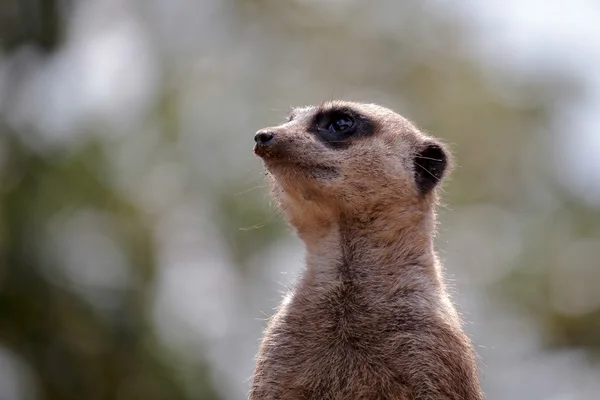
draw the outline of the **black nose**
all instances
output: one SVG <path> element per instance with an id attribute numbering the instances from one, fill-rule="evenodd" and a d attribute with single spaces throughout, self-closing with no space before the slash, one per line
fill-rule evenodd
<path id="1" fill-rule="evenodd" d="M 267 131 L 261 131 L 257 132 L 254 138 L 254 139 L 256 143 L 261 145 L 265 145 L 269 143 L 274 139 L 275 135 L 273 132 Z"/>

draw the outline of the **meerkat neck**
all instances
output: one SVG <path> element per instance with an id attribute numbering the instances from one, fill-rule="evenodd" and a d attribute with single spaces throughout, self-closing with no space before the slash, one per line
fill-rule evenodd
<path id="1" fill-rule="evenodd" d="M 321 285 L 355 278 L 366 284 L 379 281 L 378 277 L 384 279 L 406 275 L 412 278 L 418 276 L 420 281 L 439 284 L 440 278 L 433 246 L 432 232 L 434 223 L 432 214 L 426 213 L 408 216 L 400 214 L 371 218 L 341 217 L 326 230 L 320 229 L 316 235 L 305 234 L 301 236 L 307 247 L 307 277 L 312 284 Z"/>

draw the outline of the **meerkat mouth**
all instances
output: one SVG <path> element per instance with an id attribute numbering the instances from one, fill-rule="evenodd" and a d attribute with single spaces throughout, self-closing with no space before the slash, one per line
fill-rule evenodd
<path id="1" fill-rule="evenodd" d="M 340 173 L 335 167 L 321 164 L 309 164 L 298 162 L 290 158 L 273 158 L 271 159 L 263 159 L 266 168 L 275 176 L 282 174 L 292 174 L 297 177 L 300 175 L 310 178 L 321 180 L 325 179 L 330 180 L 339 177 Z"/>
<path id="2" fill-rule="evenodd" d="M 319 163 L 314 163 L 298 159 L 288 152 L 283 152 L 279 149 L 275 151 L 269 147 L 256 145 L 254 148 L 254 153 L 260 158 L 261 158 L 267 169 L 274 174 L 287 171 L 297 173 L 302 172 L 307 173 L 316 177 L 334 177 L 339 175 L 339 173 L 335 167 Z"/>
<path id="3" fill-rule="evenodd" d="M 311 180 L 324 181 L 328 181 L 340 177 L 340 173 L 338 169 L 332 166 L 316 163 L 310 163 L 302 162 L 291 157 L 284 157 L 280 156 L 266 157 L 260 156 L 266 169 L 275 177 L 284 177 L 289 176 L 297 178 L 303 177 Z"/>
<path id="4" fill-rule="evenodd" d="M 259 144 L 255 145 L 253 150 L 255 154 L 256 155 L 265 161 L 269 159 L 280 159 L 282 158 L 282 154 L 280 154 L 280 151 L 273 151 L 272 147 L 257 145 Z"/>

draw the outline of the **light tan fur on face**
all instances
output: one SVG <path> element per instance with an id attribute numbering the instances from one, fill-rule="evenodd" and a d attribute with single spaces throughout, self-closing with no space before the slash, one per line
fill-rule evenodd
<path id="1" fill-rule="evenodd" d="M 344 102 L 329 102 L 316 107 L 294 109 L 292 121 L 267 129 L 276 136 L 271 144 L 254 149 L 263 160 L 271 176 L 273 196 L 307 247 L 306 270 L 293 290 L 270 321 L 259 351 L 250 399 L 454 399 L 470 400 L 483 398 L 478 382 L 474 353 L 444 286 L 441 267 L 433 249 L 437 187 L 427 192 L 420 191 L 416 179 L 420 152 L 428 144 L 443 145 L 421 133 L 407 120 L 390 110 L 376 105 Z M 369 120 L 369 134 L 349 138 L 342 148 L 334 148 L 318 138 L 313 129 L 315 115 L 332 109 L 346 109 Z"/>

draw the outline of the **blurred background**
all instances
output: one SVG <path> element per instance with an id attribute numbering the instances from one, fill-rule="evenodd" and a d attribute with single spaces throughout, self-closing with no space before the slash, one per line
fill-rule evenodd
<path id="1" fill-rule="evenodd" d="M 289 108 L 336 98 L 380 103 L 402 113 L 425 130 L 451 144 L 459 164 L 446 188 L 438 247 L 481 360 L 484 388 L 488 399 L 596 399 L 600 390 L 600 119 L 600 5 L 597 1 L 489 0 L 83 0 L 2 0 L 0 4 L 0 400 L 136 399 L 245 399 L 262 328 L 285 289 L 302 267 L 303 247 L 270 207 L 261 164 L 252 153 L 254 131 L 282 121 Z"/>

